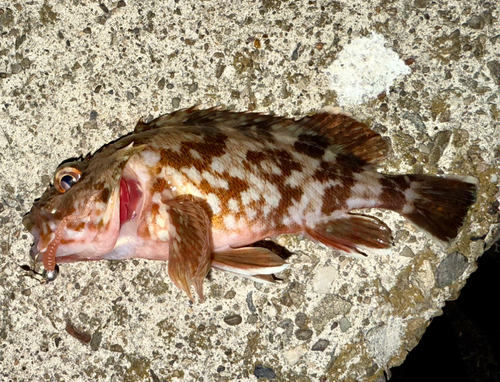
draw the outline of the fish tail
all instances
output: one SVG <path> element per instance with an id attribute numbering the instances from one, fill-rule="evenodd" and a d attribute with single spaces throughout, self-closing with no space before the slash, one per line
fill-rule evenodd
<path id="1" fill-rule="evenodd" d="M 384 207 L 398 212 L 417 226 L 439 240 L 448 243 L 457 236 L 459 230 L 463 224 L 470 206 L 476 201 L 477 179 L 470 176 L 434 176 L 413 174 L 415 175 L 386 176 L 388 181 L 395 185 L 392 190 L 394 194 L 392 200 Z"/>

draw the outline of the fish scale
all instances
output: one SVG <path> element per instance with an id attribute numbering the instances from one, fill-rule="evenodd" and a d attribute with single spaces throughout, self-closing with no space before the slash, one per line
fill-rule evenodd
<path id="1" fill-rule="evenodd" d="M 469 176 L 392 175 L 376 172 L 376 166 L 388 153 L 388 142 L 361 122 L 342 114 L 318 113 L 298 120 L 261 114 L 232 112 L 215 108 L 204 110 L 190 108 L 162 116 L 148 123 L 138 122 L 134 132 L 107 145 L 80 161 L 65 163 L 57 169 L 53 184 L 34 205 L 23 221 L 35 238 L 31 255 L 42 260 L 51 280 L 57 262 L 137 258 L 168 261 L 169 276 L 192 300 L 191 285 L 203 300 L 203 280 L 211 267 L 265 282 L 274 282 L 272 274 L 283 270 L 288 266 L 283 259 L 268 249 L 251 245 L 261 240 L 286 233 L 297 233 L 341 251 L 362 254 L 366 248 L 388 248 L 392 242 L 390 229 L 382 220 L 352 212 L 362 208 L 381 208 L 396 211 L 440 241 L 447 242 L 455 238 L 475 197 L 477 180 Z"/>

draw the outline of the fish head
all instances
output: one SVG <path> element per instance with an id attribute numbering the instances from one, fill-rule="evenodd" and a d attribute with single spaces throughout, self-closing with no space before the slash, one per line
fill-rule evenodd
<path id="1" fill-rule="evenodd" d="M 114 247 L 118 237 L 122 220 L 132 213 L 126 209 L 134 209 L 130 204 L 131 195 L 130 186 L 134 181 L 125 176 L 124 170 L 129 159 L 144 148 L 141 144 L 134 146 L 133 140 L 125 139 L 104 147 L 94 154 L 81 160 L 71 161 L 61 164 L 56 171 L 52 184 L 46 190 L 40 199 L 35 201 L 29 213 L 24 216 L 23 223 L 35 238 L 30 253 L 32 257 L 43 261 L 46 269 L 55 267 L 55 258 L 62 262 L 99 259 Z M 133 195 L 136 201 L 139 197 L 137 189 Z"/>

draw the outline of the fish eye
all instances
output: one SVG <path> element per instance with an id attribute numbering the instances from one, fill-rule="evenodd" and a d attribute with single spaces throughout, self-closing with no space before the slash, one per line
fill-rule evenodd
<path id="1" fill-rule="evenodd" d="M 70 189 L 72 186 L 78 182 L 81 176 L 81 171 L 75 168 L 71 167 L 63 168 L 56 173 L 54 184 L 55 188 L 61 193 L 63 193 Z"/>

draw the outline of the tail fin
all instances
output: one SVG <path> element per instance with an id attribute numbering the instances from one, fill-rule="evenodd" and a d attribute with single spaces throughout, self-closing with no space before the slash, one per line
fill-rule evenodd
<path id="1" fill-rule="evenodd" d="M 463 224 L 469 208 L 476 200 L 477 179 L 470 176 L 443 176 L 445 177 L 422 175 L 406 175 L 400 177 L 410 181 L 409 186 L 404 192 L 406 197 L 406 203 L 399 212 L 413 223 L 441 241 L 448 242 L 455 238 Z"/>

